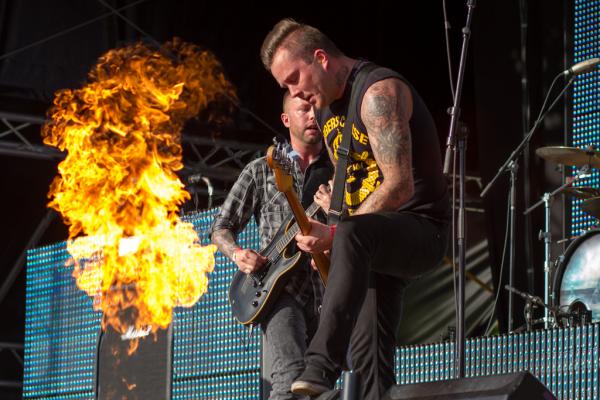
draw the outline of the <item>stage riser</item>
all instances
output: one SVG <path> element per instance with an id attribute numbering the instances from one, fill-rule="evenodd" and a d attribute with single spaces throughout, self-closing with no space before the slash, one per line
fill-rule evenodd
<path id="1" fill-rule="evenodd" d="M 512 335 L 506 335 L 469 339 L 466 344 L 466 376 L 470 377 L 503 374 L 522 371 L 529 371 L 543 383 L 559 399 L 600 399 L 600 372 L 599 368 L 600 324 L 595 324 L 587 326 L 561 329 L 543 330 Z M 405 384 L 436 381 L 454 378 L 454 343 L 437 343 L 428 345 L 400 347 L 397 352 L 398 384 Z"/>
<path id="2" fill-rule="evenodd" d="M 30 251 L 28 260 L 24 398 L 52 398 L 93 399 L 96 382 L 97 356 L 100 328 L 100 315 L 91 309 L 91 300 L 77 288 L 64 263 L 68 256 L 63 243 Z M 230 399 L 258 399 L 260 391 L 260 351 L 259 334 L 255 333 L 247 345 L 244 341 L 246 332 L 231 316 L 227 299 L 227 288 L 235 267 L 219 254 L 216 269 L 211 275 L 209 291 L 196 307 L 176 310 L 172 330 L 172 364 L 170 372 L 172 399 L 193 399 L 215 396 Z M 598 367 L 599 326 L 593 325 L 582 328 L 542 331 L 514 335 L 472 339 L 467 342 L 467 376 L 482 376 L 528 370 L 561 399 L 600 399 Z M 434 381 L 453 378 L 453 342 L 419 346 L 401 347 L 396 351 L 396 376 L 400 384 Z M 207 241 L 207 231 L 215 211 L 186 217 L 194 224 L 202 240 Z M 252 224 L 239 239 L 251 246 L 257 246 L 257 228 Z"/>

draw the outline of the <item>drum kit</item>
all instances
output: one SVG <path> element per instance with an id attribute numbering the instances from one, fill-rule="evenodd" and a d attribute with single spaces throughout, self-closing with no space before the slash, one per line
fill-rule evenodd
<path id="1" fill-rule="evenodd" d="M 579 185 L 581 179 L 590 176 L 591 169 L 600 169 L 600 152 L 591 148 L 584 149 L 561 146 L 550 146 L 537 149 L 535 154 L 547 161 L 566 166 L 579 167 L 572 179 L 551 193 L 546 193 L 540 201 L 525 211 L 525 215 L 541 204 L 545 204 L 545 232 L 541 232 L 540 237 L 545 243 L 544 283 L 545 287 L 544 300 L 528 301 L 528 306 L 537 303 L 545 308 L 543 321 L 546 328 L 600 321 L 600 230 L 598 224 L 600 220 L 600 188 Z M 556 195 L 562 193 L 579 200 L 581 210 L 596 219 L 596 225 L 576 237 L 561 241 L 571 241 L 564 252 L 554 260 L 551 259 L 550 248 L 551 243 L 550 230 L 550 200 Z M 533 296 L 520 294 L 526 299 Z M 529 319 L 528 326 L 533 322 Z"/>

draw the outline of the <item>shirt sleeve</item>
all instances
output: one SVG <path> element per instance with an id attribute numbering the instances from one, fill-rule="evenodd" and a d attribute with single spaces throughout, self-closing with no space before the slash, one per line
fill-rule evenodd
<path id="1" fill-rule="evenodd" d="M 251 164 L 245 167 L 229 192 L 219 212 L 214 219 L 210 232 L 210 236 L 214 231 L 225 229 L 229 230 L 236 235 L 246 226 L 253 214 L 257 206 L 256 182 Z"/>

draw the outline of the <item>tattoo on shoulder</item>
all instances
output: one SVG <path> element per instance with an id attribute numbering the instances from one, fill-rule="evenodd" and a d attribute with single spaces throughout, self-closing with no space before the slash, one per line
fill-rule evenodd
<path id="1" fill-rule="evenodd" d="M 370 141 L 378 161 L 384 164 L 398 164 L 403 160 L 407 160 L 411 150 L 409 121 L 410 117 L 410 96 L 401 88 L 393 86 L 400 84 L 388 81 L 380 81 L 371 86 L 363 102 L 364 108 L 361 113 L 368 130 Z"/>

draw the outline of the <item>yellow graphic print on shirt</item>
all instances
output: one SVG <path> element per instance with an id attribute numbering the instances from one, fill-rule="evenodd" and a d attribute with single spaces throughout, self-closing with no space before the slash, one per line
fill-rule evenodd
<path id="1" fill-rule="evenodd" d="M 369 142 L 368 136 L 362 132 L 353 124 L 352 129 L 352 141 L 350 149 L 346 180 L 345 196 L 345 202 L 351 215 L 367 197 L 381 184 L 382 178 L 381 173 L 376 164 Z M 345 120 L 344 116 L 335 116 L 327 120 L 323 127 L 323 134 L 333 153 L 335 160 L 337 160 L 337 149 L 341 143 L 342 135 L 342 130 L 344 126 Z M 332 137 L 329 136 L 333 133 Z"/>

